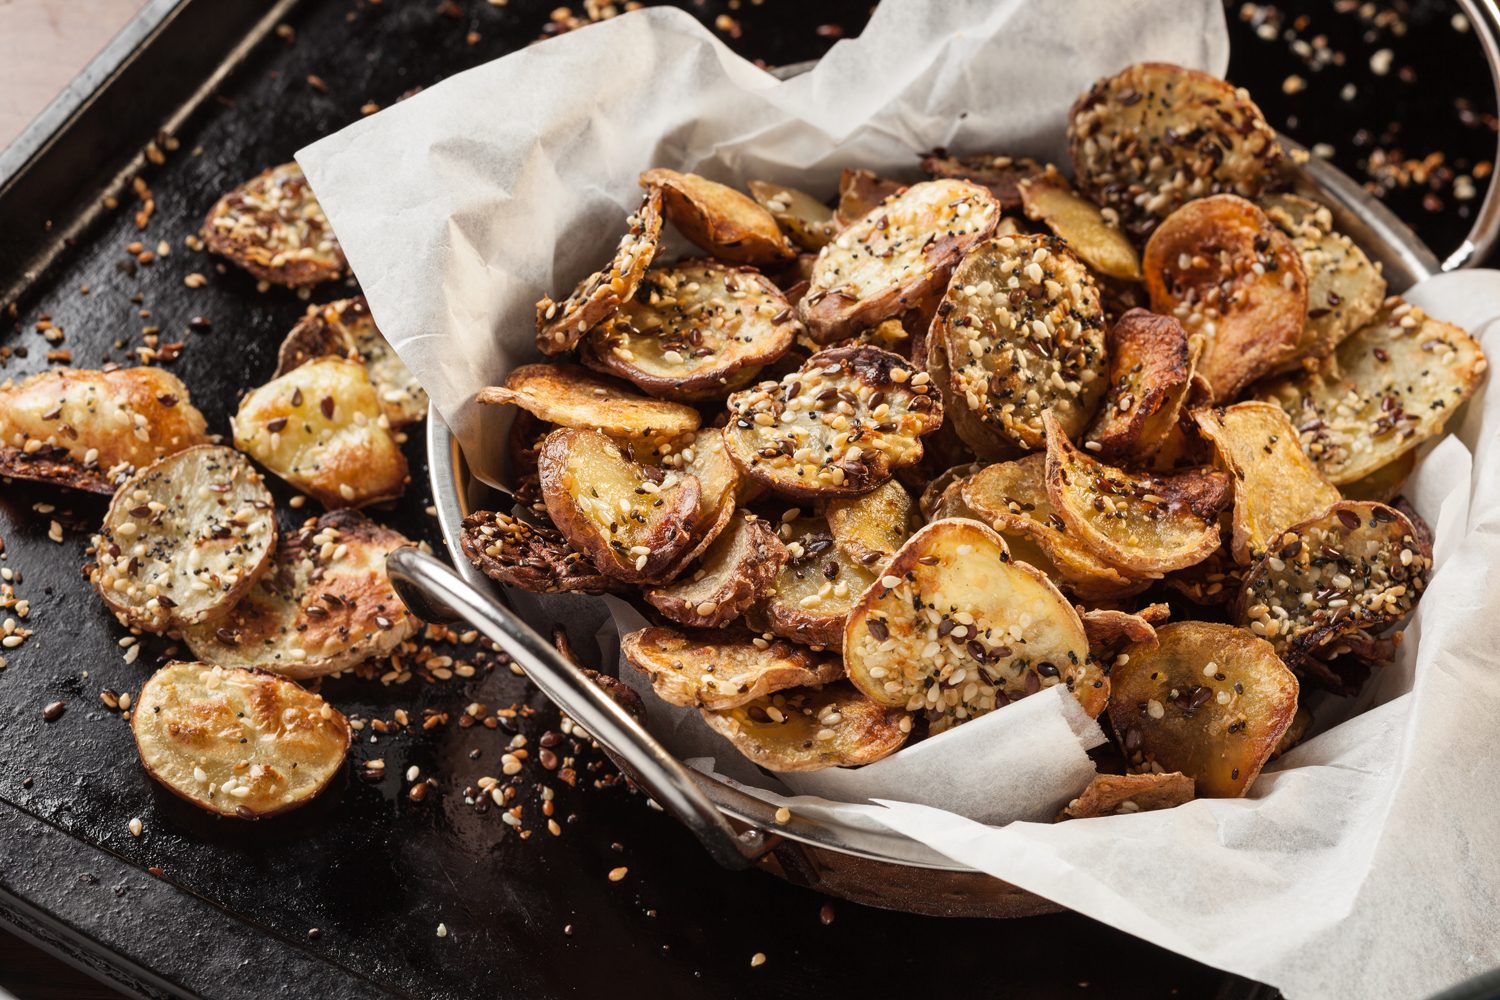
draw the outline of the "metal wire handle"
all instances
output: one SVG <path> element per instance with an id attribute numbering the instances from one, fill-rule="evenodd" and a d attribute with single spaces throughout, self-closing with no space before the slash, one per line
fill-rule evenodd
<path id="1" fill-rule="evenodd" d="M 509 609 L 463 580 L 455 571 L 435 557 L 408 546 L 388 554 L 386 571 L 403 602 L 420 617 L 434 622 L 462 619 L 503 648 L 552 702 L 578 722 L 619 758 L 631 775 L 667 812 L 693 832 L 716 861 L 728 868 L 750 867 L 764 852 L 764 835 L 756 829 L 738 835 L 693 779 L 689 771 L 591 679 Z"/>
<path id="2" fill-rule="evenodd" d="M 1441 271 L 1449 272 L 1477 265 L 1489 255 L 1500 236 L 1500 186 L 1493 177 L 1468 236 L 1441 264 Z M 1496 90 L 1497 105 L 1500 105 L 1500 7 L 1495 0 L 1457 0 L 1465 13 L 1479 38 Z M 1495 160 L 1500 164 L 1500 151 Z"/>

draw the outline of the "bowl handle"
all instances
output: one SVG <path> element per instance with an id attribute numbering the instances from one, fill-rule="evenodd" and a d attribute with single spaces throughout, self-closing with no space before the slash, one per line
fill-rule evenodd
<path id="1" fill-rule="evenodd" d="M 748 868 L 765 852 L 764 835 L 754 828 L 738 835 L 681 763 L 589 677 L 509 609 L 470 585 L 442 561 L 411 546 L 391 551 L 386 560 L 386 571 L 400 598 L 415 615 L 430 621 L 464 620 L 505 651 L 548 698 L 622 759 L 634 778 L 659 805 L 693 832 L 714 859 L 727 868 Z"/>
<path id="2" fill-rule="evenodd" d="M 1477 266 L 1488 257 L 1500 236 L 1500 178 L 1492 178 L 1470 232 L 1462 244 L 1441 263 L 1441 271 L 1446 272 Z M 1500 103 L 1500 4 L 1495 0 L 1459 0 L 1459 5 L 1465 13 L 1478 36 L 1496 88 L 1497 103 Z"/>

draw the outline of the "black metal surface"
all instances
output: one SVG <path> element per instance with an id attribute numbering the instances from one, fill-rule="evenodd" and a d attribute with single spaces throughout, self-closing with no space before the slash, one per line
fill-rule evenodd
<path id="1" fill-rule="evenodd" d="M 502 665 L 468 680 L 384 687 L 374 680 L 339 679 L 323 691 L 351 716 L 389 719 L 399 705 L 418 720 L 424 707 L 451 713 L 453 723 L 378 737 L 361 732 L 347 780 L 309 808 L 255 825 L 211 819 L 156 789 L 139 768 L 127 727 L 98 700 L 101 689 L 135 692 L 168 645 L 154 640 L 135 665 L 123 662 L 119 630 L 79 576 L 88 534 L 104 508 L 100 500 L 17 483 L 0 485 L 0 534 L 36 631 L 0 672 L 0 916 L 141 996 L 631 997 L 891 995 L 940 989 L 947 996 L 1253 996 L 1256 988 L 1072 914 L 1016 921 L 932 920 L 835 903 L 831 926 L 819 920 L 824 898 L 759 873 L 718 870 L 688 834 L 621 786 L 591 787 L 608 769 L 581 770 L 577 790 L 532 764 L 520 776 L 528 839 L 501 822 L 499 810 L 465 805 L 462 789 L 482 775 L 496 775 L 509 732 L 455 724 L 466 704 L 528 704 L 537 714 L 520 725 L 534 740 L 557 716 Z M 157 207 L 144 232 L 134 224 L 135 200 L 89 218 L 97 194 L 86 186 L 33 186 L 54 202 L 0 201 L 5 256 L 0 285 L 78 219 L 77 239 L 15 303 L 0 329 L 0 345 L 12 350 L 0 378 L 46 369 L 48 349 L 67 348 L 78 366 L 128 362 L 150 326 L 187 347 L 171 368 L 187 383 L 214 430 L 224 434 L 240 393 L 271 375 L 276 347 L 305 304 L 188 250 L 183 243 L 219 192 L 357 117 L 367 100 L 389 105 L 403 93 L 519 47 L 542 33 L 553 3 L 305 1 L 176 132 L 181 147 L 143 170 Z M 191 0 L 192 31 L 179 26 L 139 69 L 168 83 L 70 129 L 45 155 L 61 176 L 113 176 L 190 95 L 212 52 L 220 60 L 263 4 Z M 809 5 L 772 0 L 731 12 L 743 29 L 737 48 L 779 64 L 817 56 L 834 40 L 820 23 L 857 31 L 868 2 Z M 427 514 L 425 466 L 414 436 L 407 498 L 378 517 L 440 548 Z M 423 804 L 409 802 L 402 775 L 411 763 L 439 782 Z M 554 787 L 561 838 L 546 833 L 534 783 Z M 169 242 L 171 256 L 143 266 L 125 246 Z M 388 763 L 382 781 L 361 781 L 360 763 L 379 756 Z M 66 332 L 61 344 L 48 343 L 35 328 L 44 315 Z M 69 708 L 58 721 L 44 723 L 41 707 L 62 698 Z M 711 25 L 727 4 L 686 3 Z M 182 280 L 195 270 L 210 276 L 208 288 L 189 290 Z M 61 545 L 46 537 L 52 517 L 67 528 Z M 210 332 L 188 329 L 199 315 L 212 321 Z M 131 816 L 144 820 L 139 840 L 127 831 Z M 324 287 L 318 301 L 347 291 Z"/>

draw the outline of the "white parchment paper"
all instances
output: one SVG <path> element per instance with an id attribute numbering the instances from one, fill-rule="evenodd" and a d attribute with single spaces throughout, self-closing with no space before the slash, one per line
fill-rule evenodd
<path id="1" fill-rule="evenodd" d="M 473 393 L 533 357 L 533 304 L 542 292 L 562 293 L 604 260 L 639 198 L 636 174 L 653 165 L 697 171 L 735 185 L 756 176 L 830 195 L 843 165 L 914 179 L 918 152 L 934 147 L 1026 153 L 1062 163 L 1066 108 L 1095 79 L 1136 60 L 1159 59 L 1223 73 L 1228 47 L 1218 0 L 884 0 L 861 38 L 840 42 L 812 72 L 782 83 L 736 56 L 682 11 L 657 9 L 628 15 L 468 71 L 301 151 L 301 161 L 386 335 L 425 386 L 481 476 L 500 478 L 499 413 L 472 405 Z M 1172 811 L 1054 825 L 1045 821 L 1093 775 L 1085 753 L 1103 734 L 1055 688 L 860 770 L 771 777 L 750 766 L 688 712 L 649 700 L 652 731 L 678 756 L 803 815 L 908 837 L 914 857 L 933 849 L 1195 959 L 1278 985 L 1291 997 L 1413 998 L 1500 963 L 1500 814 L 1491 791 L 1500 756 L 1500 534 L 1500 475 L 1492 397 L 1481 392 L 1451 437 L 1424 459 L 1408 493 L 1437 531 L 1437 569 L 1397 664 L 1385 669 L 1361 696 L 1318 721 L 1341 721 L 1268 768 L 1247 799 L 1198 801 Z M 1500 274 L 1436 278 L 1413 296 L 1436 315 L 1469 326 L 1500 357 Z M 624 602 L 611 602 L 617 627 L 639 621 Z M 621 677 L 646 691 L 642 676 L 625 666 Z"/>

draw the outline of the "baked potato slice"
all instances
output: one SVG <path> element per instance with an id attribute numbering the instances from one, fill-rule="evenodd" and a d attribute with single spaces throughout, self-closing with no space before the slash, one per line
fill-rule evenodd
<path id="1" fill-rule="evenodd" d="M 400 427 L 425 419 L 428 405 L 428 396 L 375 324 L 364 296 L 309 307 L 303 319 L 288 333 L 279 350 L 276 377 L 282 376 L 309 360 L 328 355 L 347 357 L 361 362 L 371 383 L 376 387 L 382 407 L 393 427 Z"/>
<path id="2" fill-rule="evenodd" d="M 384 572 L 387 554 L 412 542 L 397 532 L 377 524 L 353 510 L 337 510 L 305 522 L 300 529 L 280 541 L 271 566 L 226 617 L 183 629 L 183 638 L 198 659 L 228 667 L 259 667 L 296 680 L 340 672 L 370 659 L 388 656 L 421 628 L 421 622 L 404 608 Z"/>
<path id="3" fill-rule="evenodd" d="M 1299 687 L 1296 677 L 1280 661 L 1269 643 L 1233 626 L 1206 622 L 1177 622 L 1157 628 L 1156 642 L 1133 644 L 1116 661 L 1111 673 L 1110 719 L 1131 768 L 1145 772 L 1180 772 L 1192 778 L 1200 797 L 1237 797 L 1245 794 L 1281 740 L 1296 713 Z"/>
<path id="4" fill-rule="evenodd" d="M 1079 543 L 1105 561 L 1139 575 L 1166 573 L 1203 561 L 1221 545 L 1218 516 L 1228 497 L 1228 477 L 1218 470 L 1192 469 L 1166 475 L 1132 472 L 1098 462 L 1072 445 L 1054 418 L 1047 414 L 1046 488 L 1053 508 Z"/>
<path id="5" fill-rule="evenodd" d="M 490 405 L 505 404 L 518 406 L 541 420 L 568 428 L 596 430 L 622 443 L 639 442 L 648 446 L 695 432 L 702 421 L 698 411 L 683 404 L 637 395 L 615 380 L 603 378 L 579 366 L 560 363 L 523 365 L 510 371 L 504 386 L 485 387 L 476 395 L 477 403 Z"/>
<path id="6" fill-rule="evenodd" d="M 726 625 L 757 603 L 774 582 L 788 555 L 774 528 L 765 521 L 744 511 L 735 514 L 704 552 L 695 567 L 669 584 L 644 591 L 645 600 L 671 620 L 690 627 L 711 628 Z"/>
<path id="7" fill-rule="evenodd" d="M 1069 149 L 1077 187 L 1136 239 L 1144 239 L 1160 221 L 1191 200 L 1224 192 L 1256 198 L 1276 176 L 1282 153 L 1275 134 L 1246 92 L 1203 72 L 1165 63 L 1138 63 L 1095 83 L 1072 107 L 1068 127 Z"/>
<path id="8" fill-rule="evenodd" d="M 1373 320 L 1385 300 L 1386 283 L 1380 271 L 1348 236 L 1334 230 L 1331 210 L 1313 201 L 1291 194 L 1267 195 L 1260 203 L 1268 218 L 1288 235 L 1300 255 L 1308 281 L 1308 313 L 1299 347 L 1299 357 L 1324 357 L 1333 351 L 1346 337 Z"/>
<path id="9" fill-rule="evenodd" d="M 1338 641 L 1362 632 L 1375 635 L 1404 618 L 1415 606 L 1427 582 L 1432 560 L 1412 522 L 1400 511 L 1380 503 L 1341 501 L 1309 520 L 1291 526 L 1273 539 L 1264 555 L 1246 573 L 1234 612 L 1234 621 L 1267 640 L 1286 664 L 1296 670 L 1322 673 L 1313 661 Z"/>
<path id="10" fill-rule="evenodd" d="M 1302 449 L 1295 430 L 1280 406 L 1262 401 L 1245 401 L 1223 409 L 1200 409 L 1193 414 L 1203 434 L 1213 442 L 1222 465 L 1230 474 L 1233 485 L 1232 555 L 1243 566 L 1262 555 L 1270 541 L 1291 525 L 1316 517 L 1342 498 L 1338 490 L 1326 481 Z"/>
<path id="11" fill-rule="evenodd" d="M 501 512 L 477 511 L 466 517 L 461 525 L 460 542 L 464 554 L 484 574 L 495 581 L 535 593 L 569 593 L 602 594 L 620 589 L 620 583 L 598 571 L 586 555 L 570 547 L 562 534 L 550 525 L 531 523 Z"/>
<path id="12" fill-rule="evenodd" d="M 1143 309 L 1130 309 L 1119 318 L 1107 333 L 1108 375 L 1105 400 L 1084 436 L 1088 450 L 1103 460 L 1140 464 L 1159 450 L 1176 425 L 1189 390 L 1194 367 L 1185 330 L 1173 317 L 1155 314 Z"/>
<path id="13" fill-rule="evenodd" d="M 125 625 L 160 634 L 225 616 L 269 564 L 276 545 L 277 531 L 274 502 L 261 477 L 245 456 L 227 447 L 199 445 L 163 458 L 126 480 L 109 505 L 100 532 L 94 537 L 95 559 L 88 578 L 105 603 Z"/>
<path id="14" fill-rule="evenodd" d="M 943 341 L 953 410 L 971 418 L 954 424 L 961 437 L 983 455 L 1008 446 L 1028 450 L 1041 447 L 1045 438 L 1041 417 L 1049 409 L 1069 434 L 1077 434 L 1087 424 L 1106 388 L 1105 330 L 1098 292 L 1085 266 L 1062 240 L 1046 236 L 999 237 L 973 247 L 954 272 L 933 327 L 933 336 Z"/>
<path id="15" fill-rule="evenodd" d="M 1153 612 L 1150 616 L 1106 608 L 1083 610 L 1080 616 L 1091 650 L 1098 656 L 1102 653 L 1111 652 L 1121 643 L 1150 643 L 1155 641 L 1155 619 L 1165 620 L 1171 610 L 1165 605 L 1151 605 L 1147 610 Z"/>
<path id="16" fill-rule="evenodd" d="M 809 517 L 784 520 L 778 530 L 788 554 L 763 602 L 748 616 L 754 627 L 807 645 L 837 649 L 841 648 L 846 617 L 864 591 L 876 578 L 879 570 L 856 559 L 836 544 L 825 518 Z"/>
<path id="17" fill-rule="evenodd" d="M 910 495 L 900 483 L 892 479 L 860 497 L 829 501 L 824 512 L 833 538 L 840 549 L 861 565 L 872 566 L 890 559 L 913 533 L 914 506 Z"/>
<path id="18" fill-rule="evenodd" d="M 769 212 L 780 228 L 791 240 L 804 250 L 816 252 L 833 239 L 835 230 L 833 210 L 811 195 L 798 189 L 765 181 L 750 180 L 747 185 L 751 195 L 760 206 Z"/>
<path id="19" fill-rule="evenodd" d="M 1153 312 L 1176 316 L 1190 336 L 1204 336 L 1205 346 L 1196 370 L 1209 382 L 1217 401 L 1230 401 L 1248 384 L 1297 358 L 1308 317 L 1308 285 L 1300 254 L 1289 238 L 1255 204 L 1235 195 L 1217 195 L 1190 202 L 1172 214 L 1154 231 L 1146 247 L 1143 266 Z"/>
<path id="20" fill-rule="evenodd" d="M 378 393 L 360 363 L 342 357 L 324 356 L 306 363 L 245 395 L 232 422 L 235 446 L 255 458 L 264 467 L 294 487 L 309 493 L 327 509 L 364 506 L 400 497 L 408 480 L 407 461 L 392 431 Z"/>
<path id="21" fill-rule="evenodd" d="M 1023 179 L 1018 186 L 1026 217 L 1041 222 L 1058 237 L 1064 240 L 1079 258 L 1094 271 L 1120 281 L 1141 281 L 1142 274 L 1139 256 L 1131 242 L 1121 230 L 1107 222 L 1100 207 L 1077 193 L 1054 167 Z"/>
<path id="22" fill-rule="evenodd" d="M 624 457 L 615 441 L 596 431 L 561 428 L 547 435 L 539 457 L 541 488 L 549 516 L 573 548 L 587 555 L 600 572 L 627 583 L 657 582 L 693 544 L 701 488 L 697 477 L 674 472 L 659 474 Z"/>
<path id="23" fill-rule="evenodd" d="M 1054 684 L 1065 683 L 1087 708 L 1095 690 L 1107 691 L 1108 680 L 1088 667 L 1088 642 L 1077 612 L 1042 573 L 1027 564 L 1012 561 L 1003 538 L 977 521 L 956 518 L 933 522 L 918 531 L 883 569 L 881 577 L 866 590 L 846 622 L 843 649 L 849 679 L 876 703 L 927 714 L 933 732 L 940 732 Z"/>
<path id="24" fill-rule="evenodd" d="M 1079 796 L 1071 801 L 1058 815 L 1057 821 L 1128 814 L 1176 807 L 1194 798 L 1194 780 L 1180 772 L 1118 775 L 1098 774 Z"/>
<path id="25" fill-rule="evenodd" d="M 673 628 L 651 627 L 624 636 L 620 650 L 626 661 L 649 676 L 654 690 L 662 700 L 677 706 L 720 711 L 741 707 L 785 689 L 828 684 L 844 677 L 843 664 L 835 657 L 815 653 L 784 640 L 754 642 L 749 638 L 726 638 L 692 635 Z"/>
<path id="26" fill-rule="evenodd" d="M 112 370 L 54 369 L 0 385 L 0 475 L 109 495 L 132 473 L 167 455 L 208 441 L 204 416 L 191 404 L 188 390 L 176 376 L 155 366 Z"/>
<path id="27" fill-rule="evenodd" d="M 267 671 L 174 661 L 157 670 L 142 686 L 130 721 L 139 756 L 148 773 L 169 791 L 203 810 L 227 817 L 259 819 L 283 813 L 315 798 L 342 771 L 352 734 L 347 719 L 318 695 Z"/>
<path id="28" fill-rule="evenodd" d="M 955 488 L 961 489 L 963 484 L 969 478 L 986 467 L 985 463 L 975 461 L 952 466 L 944 470 L 926 483 L 918 499 L 918 508 L 922 517 L 928 521 L 940 519 L 945 516 L 937 512 L 952 500 L 945 500 L 945 495 Z"/>
<path id="29" fill-rule="evenodd" d="M 819 687 L 805 687 L 781 691 L 725 711 L 701 711 L 706 722 L 752 762 L 771 771 L 792 772 L 869 764 L 894 752 L 908 739 L 912 720 L 906 712 L 875 703 L 846 682 L 836 682 Z"/>
<path id="30" fill-rule="evenodd" d="M 865 344 L 822 351 L 779 381 L 765 381 L 728 397 L 729 421 L 723 435 L 730 457 L 745 476 L 783 495 L 801 499 L 849 497 L 866 493 L 888 479 L 894 469 L 914 464 L 922 458 L 921 436 L 935 430 L 942 422 L 942 402 L 930 379 L 899 356 Z"/>
<path id="31" fill-rule="evenodd" d="M 836 210 L 834 214 L 835 234 L 853 225 L 888 199 L 904 190 L 907 185 L 900 181 L 880 176 L 867 169 L 846 169 L 841 172 Z"/>
<path id="32" fill-rule="evenodd" d="M 1024 206 L 1021 185 L 1026 179 L 1042 174 L 1045 168 L 1035 160 L 1025 157 L 983 153 L 955 157 L 938 152 L 922 158 L 921 167 L 930 177 L 965 180 L 987 188 L 994 196 L 1004 212 L 1017 212 Z"/>
<path id="33" fill-rule="evenodd" d="M 807 294 L 798 302 L 797 311 L 811 338 L 824 344 L 847 338 L 886 319 L 896 318 L 946 283 L 953 269 L 969 247 L 991 235 L 1000 216 L 999 206 L 989 191 L 964 181 L 936 180 L 916 184 L 893 196 L 850 225 L 818 253 Z"/>
<path id="34" fill-rule="evenodd" d="M 344 254 L 299 165 L 294 162 L 272 167 L 221 197 L 209 212 L 200 233 L 207 249 L 227 259 L 261 281 L 293 288 L 307 287 L 339 278 L 348 270 Z"/>
<path id="35" fill-rule="evenodd" d="M 1399 457 L 1357 480 L 1338 488 L 1344 499 L 1372 501 L 1390 503 L 1399 496 L 1416 463 L 1417 451 L 1413 449 L 1406 451 Z"/>
<path id="36" fill-rule="evenodd" d="M 792 346 L 799 328 L 789 304 L 775 285 L 760 274 L 708 260 L 694 260 L 650 269 L 634 297 L 584 339 L 581 356 L 588 366 L 624 378 L 651 396 L 684 401 L 715 400 L 753 380 L 763 367 L 780 359 Z"/>
<path id="37" fill-rule="evenodd" d="M 601 269 L 586 277 L 560 303 L 545 295 L 537 304 L 537 347 L 543 354 L 556 355 L 572 350 L 588 331 L 612 315 L 620 305 L 631 298 L 659 250 L 663 205 L 662 189 L 654 186 L 647 189 L 639 209 L 627 218 L 627 232 L 621 238 L 611 259 Z"/>
<path id="38" fill-rule="evenodd" d="M 1348 337 L 1323 364 L 1305 372 L 1269 381 L 1255 395 L 1281 405 L 1299 431 L 1302 446 L 1327 479 L 1337 486 L 1354 483 L 1440 433 L 1447 420 L 1474 392 L 1487 370 L 1487 361 L 1478 343 L 1461 328 L 1429 317 L 1421 309 L 1398 299 L 1391 299 L 1375 321 Z"/>
<path id="39" fill-rule="evenodd" d="M 640 186 L 662 190 L 662 212 L 685 238 L 716 258 L 736 264 L 770 268 L 795 259 L 796 251 L 782 232 L 771 212 L 740 191 L 695 174 L 686 174 L 666 168 L 654 168 L 641 173 Z"/>

